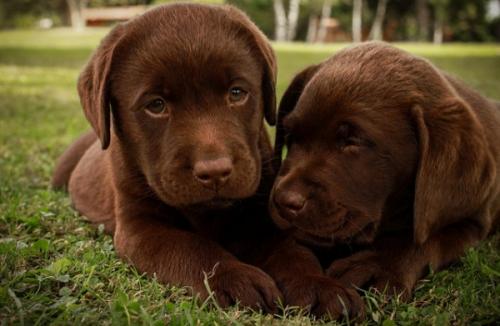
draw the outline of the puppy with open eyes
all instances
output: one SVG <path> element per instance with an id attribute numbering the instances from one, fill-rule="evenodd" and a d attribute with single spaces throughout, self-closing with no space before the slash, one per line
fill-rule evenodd
<path id="1" fill-rule="evenodd" d="M 104 224 L 106 231 L 113 235 L 116 253 L 142 271 L 155 276 L 162 282 L 180 286 L 189 286 L 195 295 L 208 296 L 203 280 L 206 274 L 210 275 L 209 284 L 221 306 L 238 303 L 272 312 L 281 294 L 272 278 L 262 270 L 243 261 L 260 240 L 256 236 L 274 232 L 267 219 L 267 195 L 272 183 L 272 149 L 263 121 L 264 116 L 271 125 L 275 119 L 275 95 L 274 88 L 276 69 L 274 54 L 266 38 L 243 13 L 233 7 L 175 4 L 158 7 L 126 23 L 118 25 L 104 39 L 81 74 L 78 83 L 78 90 L 84 112 L 94 131 L 81 137 L 60 158 L 53 177 L 54 187 L 68 187 L 74 207 L 94 223 Z"/>
<path id="2" fill-rule="evenodd" d="M 441 71 L 425 60 L 383 43 L 371 42 L 342 50 L 321 64 L 309 67 L 297 75 L 287 90 L 280 104 L 275 152 L 280 159 L 285 144 L 288 151 L 273 188 L 270 204 L 271 213 L 277 225 L 292 232 L 298 241 L 327 253 L 327 275 L 347 286 L 363 287 L 370 285 L 381 291 L 409 296 L 415 284 L 429 269 L 439 270 L 460 257 L 468 247 L 474 246 L 497 228 L 500 218 L 500 105 L 480 95 L 458 80 Z M 335 255 L 343 255 L 328 266 Z"/>
<path id="3" fill-rule="evenodd" d="M 276 66 L 274 54 L 267 39 L 243 13 L 233 7 L 186 4 L 173 4 L 159 7 L 113 29 L 95 52 L 79 78 L 78 89 L 83 110 L 93 129 L 70 146 L 59 160 L 53 176 L 53 184 L 56 188 L 67 187 L 75 208 L 91 222 L 104 225 L 107 232 L 112 234 L 117 254 L 128 261 L 140 271 L 157 277 L 160 282 L 191 288 L 193 293 L 205 298 L 208 294 L 204 281 L 205 275 L 219 305 L 224 307 L 238 302 L 244 306 L 275 312 L 282 290 L 293 288 L 298 295 L 286 297 L 288 304 L 314 308 L 313 313 L 340 316 L 343 302 L 357 295 L 324 275 L 321 267 L 314 264 L 314 255 L 277 231 L 268 214 L 267 202 L 275 173 L 271 165 L 273 153 L 263 119 L 273 126 L 275 122 L 275 92 Z M 362 302 L 351 302 L 357 308 Z"/>

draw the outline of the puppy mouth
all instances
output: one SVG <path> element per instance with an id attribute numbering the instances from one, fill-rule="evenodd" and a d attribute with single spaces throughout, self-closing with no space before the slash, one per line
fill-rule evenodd
<path id="1" fill-rule="evenodd" d="M 347 224 L 345 223 L 339 223 L 339 226 L 330 231 L 322 229 L 320 233 L 317 229 L 313 230 L 301 228 L 294 226 L 292 228 L 292 233 L 294 237 L 306 244 L 324 247 L 331 247 L 340 243 L 359 243 L 357 244 L 369 243 L 375 236 L 377 228 L 377 222 L 370 221 L 363 226 L 354 231 L 342 228 Z"/>
<path id="2" fill-rule="evenodd" d="M 293 221 L 283 218 L 276 206 L 271 209 L 273 219 L 279 227 L 290 232 L 295 238 L 307 244 L 324 247 L 330 247 L 338 243 L 357 242 L 368 242 L 375 234 L 377 227 L 376 219 L 368 218 L 360 212 L 356 212 L 348 209 L 344 209 L 334 218 L 335 222 L 331 223 L 327 223 L 315 224 L 309 219 L 304 220 L 300 219 Z"/>
<path id="3" fill-rule="evenodd" d="M 214 198 L 204 201 L 196 203 L 190 204 L 189 207 L 194 209 L 207 210 L 212 210 L 225 209 L 230 207 L 234 205 L 237 200 L 235 199 L 219 197 L 220 196 L 215 196 Z"/>
<path id="4" fill-rule="evenodd" d="M 244 189 L 247 187 L 241 187 L 237 188 L 232 184 L 228 184 L 218 189 L 209 189 L 200 184 L 187 181 L 185 185 L 178 181 L 169 183 L 159 177 L 160 182 L 152 182 L 150 186 L 161 201 L 171 206 L 181 208 L 212 209 L 221 209 L 229 207 L 235 203 L 253 195 L 255 189 Z"/>
<path id="5" fill-rule="evenodd" d="M 310 228 L 294 225 L 293 226 L 294 231 L 293 232 L 296 238 L 304 240 L 306 242 L 310 242 L 317 245 L 326 246 L 331 246 L 339 240 L 338 235 L 337 235 L 347 223 L 347 215 L 339 222 L 329 225 L 320 225 L 314 228 Z"/>
<path id="6" fill-rule="evenodd" d="M 342 218 L 340 222 L 318 225 L 312 227 L 310 226 L 314 223 L 309 220 L 305 221 L 301 219 L 295 221 L 285 218 L 280 209 L 273 203 L 271 203 L 270 208 L 271 216 L 276 225 L 281 229 L 287 231 L 297 239 L 309 244 L 325 246 L 329 246 L 333 245 L 336 238 L 336 232 L 344 226 L 348 218 L 349 212 L 346 212 L 344 218 Z"/>
<path id="7" fill-rule="evenodd" d="M 292 234 L 298 241 L 303 243 L 307 245 L 311 245 L 323 247 L 330 247 L 334 245 L 336 241 L 336 237 L 332 234 L 328 235 L 320 235 L 316 233 L 312 233 L 308 231 L 294 227 L 292 230 Z"/>
<path id="8" fill-rule="evenodd" d="M 314 213 L 303 212 L 300 216 L 293 219 L 286 218 L 287 222 L 306 233 L 323 238 L 330 238 L 340 232 L 340 233 L 352 224 L 352 220 L 356 217 L 355 213 L 345 207 L 341 206 L 333 212 L 325 215 L 328 217 L 322 219 L 324 223 L 319 222 L 320 219 L 314 217 Z M 278 214 L 282 217 L 287 215 L 282 214 L 281 210 L 278 207 Z"/>

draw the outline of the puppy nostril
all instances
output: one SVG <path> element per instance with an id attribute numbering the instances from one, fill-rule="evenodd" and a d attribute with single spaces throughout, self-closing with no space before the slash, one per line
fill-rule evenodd
<path id="1" fill-rule="evenodd" d="M 221 175 L 223 177 L 227 177 L 231 174 L 232 170 L 233 169 L 227 169 L 223 171 L 222 170 Z"/>
<path id="2" fill-rule="evenodd" d="M 284 204 L 290 209 L 297 211 L 301 209 L 304 205 L 303 202 L 288 202 Z"/>
<path id="3" fill-rule="evenodd" d="M 232 161 L 228 158 L 217 158 L 219 159 L 207 160 L 202 160 L 195 163 L 193 169 L 193 174 L 198 181 L 204 185 L 210 187 L 217 187 L 223 185 L 229 178 L 232 173 L 233 169 Z"/>
<path id="4" fill-rule="evenodd" d="M 277 204 L 291 213 L 296 214 L 300 212 L 304 207 L 306 202 L 306 199 L 301 194 L 294 192 L 285 192 L 278 197 Z"/>
<path id="5" fill-rule="evenodd" d="M 201 180 L 206 181 L 210 179 L 210 175 L 206 174 L 201 174 L 197 175 L 197 178 Z"/>

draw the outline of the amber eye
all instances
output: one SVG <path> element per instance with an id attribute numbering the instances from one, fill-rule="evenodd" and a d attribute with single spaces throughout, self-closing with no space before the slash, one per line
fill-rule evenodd
<path id="1" fill-rule="evenodd" d="M 229 100 L 232 102 L 241 102 L 245 100 L 247 96 L 248 92 L 243 89 L 239 87 L 231 87 L 229 91 Z"/>
<path id="2" fill-rule="evenodd" d="M 146 110 L 151 113 L 157 115 L 164 113 L 166 109 L 166 105 L 165 101 L 161 98 L 157 98 L 155 99 L 146 105 Z"/>

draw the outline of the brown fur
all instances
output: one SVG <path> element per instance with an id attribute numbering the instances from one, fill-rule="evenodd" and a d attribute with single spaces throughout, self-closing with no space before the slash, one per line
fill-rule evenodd
<path id="1" fill-rule="evenodd" d="M 115 27 L 99 46 L 80 76 L 78 85 L 83 111 L 95 131 L 81 136 L 60 158 L 53 177 L 54 187 L 67 186 L 75 208 L 92 222 L 104 224 L 106 231 L 114 236 L 114 244 L 118 255 L 130 262 L 142 272 L 155 275 L 162 282 L 191 287 L 194 293 L 206 297 L 204 275 L 209 274 L 208 282 L 222 307 L 239 301 L 243 305 L 273 311 L 281 294 L 272 278 L 258 268 L 246 263 L 258 256 L 255 233 L 265 237 L 275 232 L 266 213 L 268 195 L 272 182 L 272 150 L 263 121 L 264 116 L 271 125 L 275 119 L 275 90 L 276 67 L 273 51 L 264 36 L 244 14 L 234 8 L 185 4 L 161 6 L 129 22 Z M 166 109 L 157 114 L 148 109 L 158 97 L 166 103 Z M 248 95 L 235 100 L 230 97 L 231 87 L 240 87 Z"/>
<path id="2" fill-rule="evenodd" d="M 332 262 L 327 271 L 332 278 L 345 284 L 360 287 L 371 285 L 382 292 L 388 286 L 389 291 L 409 296 L 415 284 L 429 269 L 439 270 L 462 255 L 465 249 L 476 244 L 493 230 L 493 225 L 500 220 L 500 176 L 497 172 L 500 166 L 500 111 L 498 105 L 480 95 L 456 79 L 440 71 L 427 61 L 385 44 L 373 42 L 345 49 L 319 65 L 310 67 L 297 75 L 285 94 L 279 109 L 276 157 L 280 157 L 285 143 L 289 151 L 275 182 L 271 197 L 271 215 L 279 226 L 292 232 L 299 241 L 308 244 L 329 262 L 335 257 L 345 257 Z"/>

